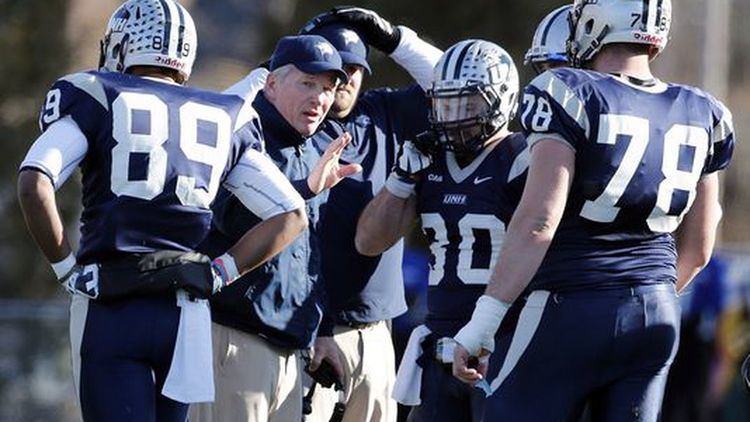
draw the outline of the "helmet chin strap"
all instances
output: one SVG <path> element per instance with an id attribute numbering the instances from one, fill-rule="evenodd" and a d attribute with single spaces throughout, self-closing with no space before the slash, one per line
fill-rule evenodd
<path id="1" fill-rule="evenodd" d="M 505 125 L 505 123 L 495 125 L 490 122 L 480 124 L 480 133 L 473 137 L 467 140 L 462 137 L 461 145 L 465 147 L 457 149 L 454 144 L 453 149 L 454 153 L 468 159 L 472 159 L 481 153 L 485 146 L 488 140 L 494 137 Z M 462 130 L 458 132 L 462 135 Z"/>

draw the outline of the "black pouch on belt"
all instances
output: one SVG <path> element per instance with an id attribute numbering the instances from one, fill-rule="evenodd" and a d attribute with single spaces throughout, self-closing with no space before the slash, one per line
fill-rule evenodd
<path id="1" fill-rule="evenodd" d="M 114 300 L 132 296 L 137 296 L 175 291 L 179 289 L 185 289 L 192 297 L 207 298 L 213 292 L 213 275 L 211 269 L 211 260 L 205 255 L 196 252 L 168 251 L 164 250 L 142 255 L 134 255 L 101 263 L 99 267 L 99 300 Z"/>

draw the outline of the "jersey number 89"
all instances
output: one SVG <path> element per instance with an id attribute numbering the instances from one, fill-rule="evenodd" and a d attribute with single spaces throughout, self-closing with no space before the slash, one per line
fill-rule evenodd
<path id="1" fill-rule="evenodd" d="M 113 112 L 113 137 L 117 144 L 112 151 L 111 191 L 119 196 L 125 195 L 146 200 L 152 199 L 163 192 L 168 168 L 168 154 L 163 145 L 169 138 L 169 110 L 166 103 L 153 94 L 122 92 L 112 104 Z M 231 118 L 227 112 L 217 107 L 191 102 L 187 102 L 178 109 L 179 148 L 189 160 L 210 166 L 210 174 L 206 188 L 196 188 L 196 175 L 178 175 L 175 192 L 182 205 L 203 208 L 208 208 L 218 189 L 222 172 L 227 161 L 231 139 Z M 145 179 L 131 180 L 130 171 L 132 154 L 143 154 L 148 156 Z M 198 115 L 201 121 L 213 123 L 216 128 L 216 137 L 214 145 L 198 142 Z M 138 131 L 132 123 L 136 114 L 149 124 L 149 130 Z"/>

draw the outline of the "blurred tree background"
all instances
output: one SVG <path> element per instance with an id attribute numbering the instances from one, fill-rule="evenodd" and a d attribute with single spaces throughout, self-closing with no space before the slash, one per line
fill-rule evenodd
<path id="1" fill-rule="evenodd" d="M 0 0 L 0 129 L 7 155 L 0 165 L 0 335 L 0 420 L 65 420 L 76 417 L 66 353 L 65 296 L 57 287 L 48 264 L 27 233 L 15 195 L 17 166 L 38 134 L 37 116 L 46 91 L 56 78 L 71 72 L 93 68 L 97 62 L 100 39 L 111 12 L 122 2 L 115 0 Z M 750 168 L 742 165 L 750 150 L 743 140 L 750 121 L 750 33 L 744 26 L 750 15 L 749 0 L 673 0 L 675 8 L 671 43 L 655 65 L 661 79 L 709 87 L 733 110 L 739 142 L 733 165 L 725 176 L 725 217 L 722 234 L 723 244 L 745 246 L 750 238 L 750 225 L 746 219 L 750 206 L 746 182 Z M 188 85 L 219 90 L 228 87 L 269 56 L 279 36 L 295 33 L 309 18 L 338 4 L 334 1 L 260 0 L 182 0 L 197 22 L 199 45 L 195 71 Z M 465 38 L 484 38 L 500 44 L 515 58 L 523 85 L 533 77 L 530 70 L 523 66 L 523 57 L 538 22 L 551 10 L 567 2 L 558 0 L 356 1 L 348 2 L 375 10 L 395 24 L 406 24 L 442 50 Z M 372 50 L 370 60 L 374 74 L 365 81 L 365 88 L 411 84 L 408 74 L 379 52 Z M 77 183 L 68 183 L 59 194 L 59 203 L 71 236 L 76 240 L 81 191 Z M 29 360 L 41 353 L 48 355 L 46 364 Z M 747 273 L 736 272 L 742 283 L 748 283 Z M 34 320 L 35 333 L 22 335 Z M 723 12 L 712 18 L 711 10 L 717 7 Z M 20 302 L 16 299 L 41 300 L 45 302 Z M 58 307 L 48 307 L 51 298 Z M 64 393 L 53 387 L 63 385 Z"/>

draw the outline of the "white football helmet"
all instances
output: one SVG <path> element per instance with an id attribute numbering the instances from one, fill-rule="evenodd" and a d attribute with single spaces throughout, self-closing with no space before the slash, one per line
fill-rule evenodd
<path id="1" fill-rule="evenodd" d="M 516 112 L 519 81 L 517 70 L 510 55 L 498 45 L 488 41 L 473 39 L 460 42 L 446 50 L 434 68 L 434 79 L 432 87 L 427 94 L 432 103 L 430 117 L 431 128 L 437 135 L 440 145 L 446 149 L 462 153 L 474 153 L 480 150 L 488 139 L 512 120 Z"/>
<path id="2" fill-rule="evenodd" d="M 593 58 L 603 45 L 615 43 L 630 43 L 650 45 L 657 47 L 657 54 L 661 52 L 667 44 L 671 21 L 671 0 L 575 0 L 570 15 L 570 26 L 571 38 L 568 44 L 568 56 L 574 66 L 579 67 Z"/>
<path id="3" fill-rule="evenodd" d="M 197 35 L 194 23 L 190 15 L 184 7 L 173 0 L 128 0 L 115 11 L 109 21 L 101 46 L 99 67 L 103 70 L 122 72 L 135 65 L 146 65 L 176 69 L 186 81 L 190 75 L 196 55 L 197 43 Z"/>
<path id="4" fill-rule="evenodd" d="M 567 53 L 567 43 L 570 33 L 570 29 L 568 16 L 573 6 L 571 5 L 566 5 L 556 9 L 547 15 L 540 23 L 537 28 L 533 37 L 531 46 L 525 55 L 524 62 L 525 66 L 530 64 L 539 74 L 538 65 L 551 62 L 564 64 L 568 62 Z"/>

